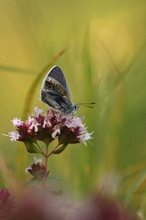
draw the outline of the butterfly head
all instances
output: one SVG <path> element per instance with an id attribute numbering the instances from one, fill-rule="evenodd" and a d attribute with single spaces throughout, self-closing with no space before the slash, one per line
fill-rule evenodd
<path id="1" fill-rule="evenodd" d="M 62 112 L 65 114 L 74 114 L 79 108 L 79 106 L 75 104 L 71 104 L 73 105 L 69 107 L 69 108 L 64 111 L 64 108 Z"/>

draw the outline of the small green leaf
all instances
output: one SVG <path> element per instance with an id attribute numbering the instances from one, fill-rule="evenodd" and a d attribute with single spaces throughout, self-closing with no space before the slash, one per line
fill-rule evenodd
<path id="1" fill-rule="evenodd" d="M 29 153 L 41 153 L 39 149 L 36 147 L 34 143 L 28 142 L 24 142 L 27 150 Z"/>
<path id="2" fill-rule="evenodd" d="M 53 154 L 59 154 L 63 151 L 64 151 L 68 144 L 65 144 L 58 149 L 53 152 Z"/>
<path id="3" fill-rule="evenodd" d="M 24 182 L 23 186 L 28 187 L 33 187 L 38 185 L 38 179 L 33 178 L 29 180 Z"/>
<path id="4" fill-rule="evenodd" d="M 46 178 L 46 182 L 52 183 L 56 182 L 54 183 L 58 182 L 61 182 L 63 180 L 52 176 L 48 176 L 50 177 Z"/>

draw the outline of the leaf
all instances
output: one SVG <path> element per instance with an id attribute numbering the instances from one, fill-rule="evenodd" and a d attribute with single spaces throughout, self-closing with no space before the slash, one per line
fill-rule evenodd
<path id="1" fill-rule="evenodd" d="M 24 142 L 25 145 L 28 152 L 31 153 L 41 153 L 41 151 L 36 147 L 34 143 L 28 142 Z"/>
<path id="2" fill-rule="evenodd" d="M 33 178 L 29 180 L 24 182 L 23 186 L 27 187 L 31 187 L 40 186 L 40 184 L 39 179 Z M 48 186 L 50 191 L 52 191 L 53 188 L 49 185 L 51 184 L 61 182 L 62 180 L 58 178 L 54 177 L 47 177 L 45 180 L 45 182 Z"/>
<path id="3" fill-rule="evenodd" d="M 63 180 L 52 176 L 48 176 L 50 177 L 46 178 L 46 182 L 52 183 L 57 182 L 61 182 Z"/>
<path id="4" fill-rule="evenodd" d="M 58 149 L 53 152 L 53 154 L 59 154 L 64 151 L 68 144 L 65 144 Z"/>

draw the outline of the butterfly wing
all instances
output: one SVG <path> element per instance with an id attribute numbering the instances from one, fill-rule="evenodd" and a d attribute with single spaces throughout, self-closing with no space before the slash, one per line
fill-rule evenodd
<path id="1" fill-rule="evenodd" d="M 43 84 L 41 92 L 41 99 L 42 101 L 55 109 L 60 111 L 66 114 L 71 113 L 74 109 L 74 105 L 72 104 L 70 95 L 66 80 L 62 72 L 58 71 L 61 69 L 57 66 L 56 66 L 51 69 L 45 78 L 43 82 Z M 58 75 L 58 76 L 56 75 L 57 73 Z M 59 72 L 56 72 L 57 71 Z"/>
<path id="2" fill-rule="evenodd" d="M 67 103 L 65 98 L 64 100 L 64 97 L 57 93 L 55 92 L 57 91 L 50 90 L 46 91 L 42 90 L 41 93 L 41 97 L 42 101 L 51 107 L 64 113 L 68 113 L 69 111 L 70 108 L 71 110 L 72 103 L 68 102 Z"/>
<path id="3" fill-rule="evenodd" d="M 64 75 L 62 71 L 59 67 L 60 66 L 56 66 L 52 67 L 52 68 L 47 75 L 46 78 L 49 77 L 53 78 L 54 79 L 62 85 L 68 94 L 70 96 L 71 96 L 67 83 L 67 82 Z"/>

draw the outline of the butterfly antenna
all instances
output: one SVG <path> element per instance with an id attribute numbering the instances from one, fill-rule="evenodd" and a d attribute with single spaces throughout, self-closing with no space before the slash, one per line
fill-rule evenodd
<path id="1" fill-rule="evenodd" d="M 97 103 L 94 102 L 90 102 L 92 103 L 75 103 L 79 106 L 82 106 L 90 108 L 93 108 L 92 104 L 93 105 Z"/>

